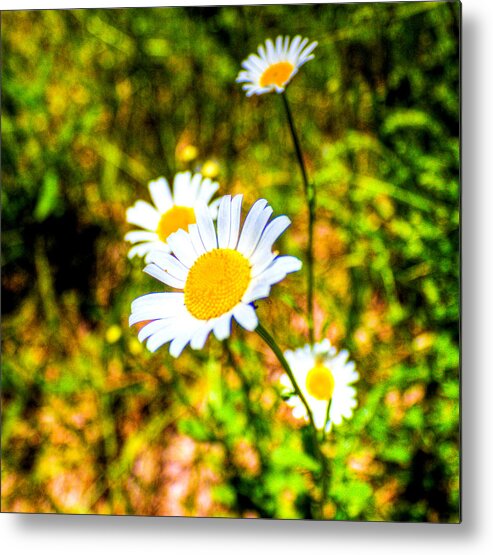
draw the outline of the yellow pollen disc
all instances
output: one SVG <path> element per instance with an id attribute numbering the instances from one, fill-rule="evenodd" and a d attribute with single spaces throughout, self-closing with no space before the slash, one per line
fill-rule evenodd
<path id="1" fill-rule="evenodd" d="M 280 87 L 284 86 L 289 79 L 293 71 L 294 67 L 291 63 L 287 62 L 278 62 L 268 67 L 263 73 L 260 79 L 260 87 L 267 87 L 272 85 L 276 85 Z"/>
<path id="2" fill-rule="evenodd" d="M 309 394 L 316 399 L 322 401 L 329 401 L 332 397 L 335 383 L 331 370 L 319 362 L 308 372 L 306 379 L 306 387 Z"/>
<path id="3" fill-rule="evenodd" d="M 182 206 L 177 206 L 175 205 L 162 215 L 156 231 L 160 239 L 164 242 L 166 242 L 167 238 L 173 233 L 181 229 L 188 231 L 188 226 L 196 222 L 195 216 L 193 208 Z"/>
<path id="4" fill-rule="evenodd" d="M 238 251 L 230 249 L 218 248 L 204 254 L 197 259 L 189 271 L 184 290 L 185 296 L 185 304 L 190 313 L 197 319 L 206 320 L 221 316 L 237 305 L 241 300 L 250 282 L 251 269 L 249 261 Z"/>

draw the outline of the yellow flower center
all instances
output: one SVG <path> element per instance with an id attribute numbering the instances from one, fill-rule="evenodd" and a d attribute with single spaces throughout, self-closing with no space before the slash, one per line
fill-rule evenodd
<path id="1" fill-rule="evenodd" d="M 230 310 L 240 302 L 250 282 L 251 269 L 249 261 L 238 251 L 226 248 L 218 248 L 204 254 L 197 259 L 189 271 L 184 290 L 185 296 L 185 304 L 190 313 L 197 319 L 206 320 L 220 316 Z"/>
<path id="2" fill-rule="evenodd" d="M 156 231 L 161 241 L 166 242 L 167 238 L 173 233 L 181 229 L 188 231 L 188 226 L 196 222 L 195 216 L 193 208 L 182 206 L 177 206 L 175 205 L 162 215 Z"/>
<path id="3" fill-rule="evenodd" d="M 278 62 L 268 67 L 263 73 L 260 79 L 260 87 L 267 87 L 273 85 L 279 86 L 280 87 L 284 86 L 290 77 L 294 68 L 292 64 L 288 62 Z"/>
<path id="4" fill-rule="evenodd" d="M 330 369 L 320 363 L 317 363 L 308 373 L 306 379 L 306 387 L 309 394 L 316 399 L 322 401 L 329 401 L 332 397 L 335 383 L 334 378 Z"/>

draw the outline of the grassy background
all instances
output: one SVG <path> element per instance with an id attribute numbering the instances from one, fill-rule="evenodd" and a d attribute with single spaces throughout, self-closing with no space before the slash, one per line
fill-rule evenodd
<path id="1" fill-rule="evenodd" d="M 219 179 L 222 193 L 244 192 L 247 206 L 260 196 L 294 221 L 278 248 L 303 258 L 306 224 L 301 184 L 280 99 L 274 94 L 246 100 L 235 80 L 241 61 L 269 36 L 301 34 L 319 42 L 315 59 L 302 68 L 288 91 L 318 196 L 316 236 L 316 321 L 318 334 L 349 350 L 361 376 L 356 417 L 333 432 L 324 448 L 333 471 L 326 517 L 338 519 L 456 522 L 459 514 L 459 327 L 458 250 L 459 236 L 459 4 L 412 2 L 384 4 L 6 12 L 2 13 L 2 505 L 4 511 L 311 518 L 317 469 L 303 425 L 293 419 L 278 394 L 279 365 L 256 336 L 235 326 L 231 341 L 223 344 L 211 338 L 202 352 L 187 351 L 175 362 L 163 348 L 154 356 L 145 351 L 127 325 L 130 301 L 159 286 L 141 271 L 141 262 L 127 262 L 125 209 L 139 198 L 147 198 L 147 180 L 186 169 L 207 171 Z M 259 315 L 285 349 L 302 346 L 306 337 L 304 283 L 301 271 L 274 288 L 271 298 L 259 304 Z"/>

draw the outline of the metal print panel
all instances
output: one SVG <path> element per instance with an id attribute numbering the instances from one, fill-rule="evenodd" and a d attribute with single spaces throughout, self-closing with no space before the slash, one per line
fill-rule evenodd
<path id="1" fill-rule="evenodd" d="M 24 11 L 2 12 L 2 511 L 15 512 L 451 523 L 460 521 L 459 442 L 459 78 L 460 3 L 414 2 L 387 3 Z"/>

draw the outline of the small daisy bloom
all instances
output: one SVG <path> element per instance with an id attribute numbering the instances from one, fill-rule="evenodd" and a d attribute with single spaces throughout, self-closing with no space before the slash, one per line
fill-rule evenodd
<path id="1" fill-rule="evenodd" d="M 251 54 L 242 63 L 243 70 L 239 74 L 236 80 L 239 83 L 246 83 L 243 87 L 247 97 L 272 92 L 282 93 L 302 65 L 315 57 L 312 53 L 318 42 L 308 44 L 309 40 L 298 35 L 291 42 L 289 37 L 278 36 L 274 44 L 271 39 L 267 39 L 264 45 L 258 46 L 258 54 Z"/>
<path id="2" fill-rule="evenodd" d="M 316 427 L 321 430 L 327 422 L 326 431 L 330 431 L 332 425 L 340 425 L 344 418 L 352 418 L 353 410 L 357 405 L 356 389 L 350 385 L 357 381 L 359 376 L 355 369 L 355 363 L 348 360 L 348 352 L 344 350 L 338 353 L 329 340 L 325 339 L 311 347 L 307 345 L 294 351 L 285 351 L 285 357 L 291 368 L 298 385 L 312 411 Z M 308 419 L 305 407 L 298 396 L 294 395 L 289 398 L 287 402 L 292 408 L 294 417 Z M 292 385 L 287 375 L 283 374 L 280 381 L 286 392 L 292 392 Z M 330 402 L 329 417 L 327 421 L 327 411 Z"/>
<path id="3" fill-rule="evenodd" d="M 195 223 L 194 206 L 198 203 L 209 204 L 212 197 L 219 187 L 218 183 L 214 182 L 198 173 L 192 175 L 190 171 L 175 174 L 172 192 L 167 180 L 163 177 L 149 183 L 149 190 L 154 206 L 144 200 L 139 200 L 127 210 L 126 216 L 127 222 L 141 227 L 144 231 L 138 230 L 128 232 L 125 236 L 125 240 L 135 245 L 128 252 L 129 259 L 135 256 L 147 257 L 151 251 L 170 252 L 167 242 L 168 237 L 179 229 L 187 230 L 189 225 Z M 213 218 L 217 212 L 217 202 L 212 202 L 209 207 Z"/>
<path id="4" fill-rule="evenodd" d="M 144 271 L 163 283 L 179 291 L 151 293 L 138 298 L 132 303 L 129 325 L 145 322 L 138 335 L 140 341 L 147 341 L 147 347 L 152 353 L 165 343 L 170 342 L 169 353 L 176 358 L 188 343 L 195 349 L 202 349 L 211 330 L 219 341 L 227 338 L 231 332 L 231 321 L 233 317 L 246 330 L 252 331 L 258 326 L 258 319 L 252 303 L 268 296 L 272 285 L 281 281 L 290 272 L 298 271 L 302 265 L 300 260 L 292 256 L 280 256 L 271 250 L 274 243 L 290 224 L 289 218 L 282 214 L 268 223 L 273 211 L 264 198 L 259 200 L 251 207 L 240 232 L 240 220 L 242 195 L 233 196 L 227 195 L 220 200 L 216 228 L 208 208 L 203 204 L 195 206 L 196 224 L 189 225 L 187 233 L 181 229 L 169 236 L 167 241 L 172 253 L 154 251 L 149 256 L 149 264 Z"/>

